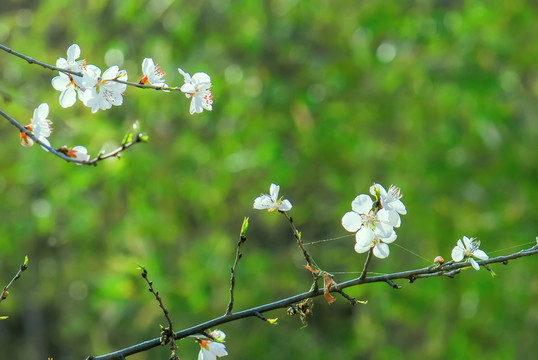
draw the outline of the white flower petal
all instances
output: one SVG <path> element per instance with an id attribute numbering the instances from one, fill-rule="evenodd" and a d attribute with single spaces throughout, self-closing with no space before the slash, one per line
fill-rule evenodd
<path id="1" fill-rule="evenodd" d="M 368 213 L 371 209 L 373 204 L 373 200 L 369 196 L 365 194 L 361 194 L 356 197 L 352 202 L 351 206 L 353 211 L 354 211 L 360 214 L 368 214 Z"/>
<path id="2" fill-rule="evenodd" d="M 470 258 L 469 257 L 469 261 L 474 269 L 477 270 L 479 270 L 480 266 L 479 268 L 479 265 L 474 259 Z"/>
<path id="3" fill-rule="evenodd" d="M 43 103 L 38 106 L 38 107 L 34 112 L 34 117 L 36 117 L 39 119 L 46 119 L 49 114 L 49 106 L 47 103 Z"/>
<path id="4" fill-rule="evenodd" d="M 392 226 L 388 224 L 380 222 L 376 222 L 375 225 L 375 232 L 380 238 L 384 238 L 392 236 L 391 235 L 394 230 Z"/>
<path id="5" fill-rule="evenodd" d="M 116 65 L 109 67 L 105 72 L 104 71 L 102 78 L 105 80 L 115 79 L 119 72 L 119 67 Z"/>
<path id="6" fill-rule="evenodd" d="M 471 254 L 477 258 L 481 260 L 485 260 L 490 258 L 489 257 L 483 250 L 477 249 L 478 250 L 474 250 Z"/>
<path id="7" fill-rule="evenodd" d="M 66 88 L 71 82 L 71 81 L 67 75 L 63 73 L 60 73 L 60 75 L 53 78 L 51 82 L 54 89 L 60 91 L 64 91 Z"/>
<path id="8" fill-rule="evenodd" d="M 268 195 L 264 194 L 255 199 L 253 206 L 256 209 L 262 210 L 264 209 L 268 209 L 273 208 L 274 204 L 272 200 Z"/>
<path id="9" fill-rule="evenodd" d="M 210 87 L 211 85 L 211 81 L 210 77 L 207 73 L 203 72 L 196 72 L 192 77 L 192 81 L 198 84 L 209 84 Z"/>
<path id="10" fill-rule="evenodd" d="M 385 243 L 389 244 L 393 242 L 397 239 L 397 235 L 395 231 L 393 229 L 391 233 L 389 236 L 383 237 L 379 237 L 380 240 Z"/>
<path id="11" fill-rule="evenodd" d="M 342 218 L 342 225 L 347 231 L 352 232 L 357 232 L 362 226 L 362 219 L 360 215 L 355 212 L 351 211 L 352 212 L 347 212 Z"/>
<path id="12" fill-rule="evenodd" d="M 354 247 L 354 250 L 358 253 L 364 253 L 369 251 L 371 247 L 371 243 L 366 245 L 361 244 L 357 243 L 356 243 Z"/>
<path id="13" fill-rule="evenodd" d="M 472 243 L 470 239 L 466 236 L 464 236 L 463 239 L 463 243 L 466 250 L 471 250 L 472 248 Z"/>
<path id="14" fill-rule="evenodd" d="M 462 261 L 465 256 L 465 252 L 463 248 L 458 245 L 459 246 L 455 246 L 452 251 L 451 256 L 454 261 L 457 262 Z"/>
<path id="15" fill-rule="evenodd" d="M 143 60 L 142 67 L 142 71 L 144 75 L 148 75 L 148 77 L 150 73 L 153 72 L 154 66 L 154 62 L 152 58 L 146 58 Z"/>
<path id="16" fill-rule="evenodd" d="M 280 186 L 273 183 L 270 186 L 270 195 L 274 202 L 278 200 L 278 197 Z"/>
<path id="17" fill-rule="evenodd" d="M 75 87 L 71 86 L 63 90 L 59 98 L 59 102 L 62 107 L 65 108 L 71 107 L 76 101 L 76 92 Z"/>
<path id="18" fill-rule="evenodd" d="M 67 60 L 72 62 L 79 58 L 81 54 L 81 50 L 78 44 L 73 44 L 68 48 L 67 53 Z"/>
<path id="19" fill-rule="evenodd" d="M 362 227 L 356 234 L 356 242 L 362 247 L 368 245 L 370 246 L 374 239 L 374 232 L 370 229 L 366 227 Z"/>
<path id="20" fill-rule="evenodd" d="M 42 143 L 50 147 L 51 146 L 50 143 L 47 138 L 41 136 L 41 137 L 38 138 Z M 48 152 L 49 150 L 43 146 L 41 144 L 41 146 L 44 150 Z"/>
<path id="21" fill-rule="evenodd" d="M 401 215 L 403 215 L 407 214 L 406 208 L 402 201 L 400 200 L 396 200 L 391 203 L 391 208 Z"/>
<path id="22" fill-rule="evenodd" d="M 283 200 L 281 205 L 280 205 L 278 209 L 281 211 L 287 211 L 291 210 L 292 206 L 291 202 L 287 199 L 286 199 L 284 200 Z"/>
<path id="23" fill-rule="evenodd" d="M 377 257 L 381 259 L 383 259 L 389 256 L 390 252 L 389 246 L 387 244 L 383 243 L 376 243 L 373 250 L 373 254 Z"/>
<path id="24" fill-rule="evenodd" d="M 225 348 L 225 345 L 219 342 L 211 342 L 206 346 L 208 346 L 210 351 L 217 356 L 221 357 L 224 356 L 228 355 L 228 354 Z"/>

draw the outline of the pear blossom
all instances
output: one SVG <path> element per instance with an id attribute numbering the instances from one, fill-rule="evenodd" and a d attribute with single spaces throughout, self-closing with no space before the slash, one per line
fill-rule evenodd
<path id="1" fill-rule="evenodd" d="M 62 107 L 66 108 L 72 106 L 76 101 L 77 94 L 76 91 L 81 85 L 82 77 L 61 72 L 60 74 L 52 79 L 52 85 L 55 90 L 61 91 L 59 102 Z M 83 72 L 86 68 L 86 60 L 77 60 L 80 56 L 81 52 L 80 47 L 76 44 L 72 44 L 67 51 L 67 59 L 62 57 L 57 59 L 56 63 L 56 67 L 77 72 Z"/>
<path id="2" fill-rule="evenodd" d="M 464 260 L 470 262 L 472 266 L 475 270 L 479 270 L 479 265 L 473 257 L 481 260 L 485 260 L 489 258 L 489 257 L 484 251 L 479 249 L 480 241 L 464 236 L 463 241 L 460 239 L 457 241 L 457 245 L 453 249 L 451 254 L 453 261 L 458 262 Z"/>
<path id="3" fill-rule="evenodd" d="M 211 80 L 209 75 L 203 72 L 197 72 L 191 77 L 189 73 L 183 71 L 182 69 L 178 68 L 179 73 L 185 77 L 185 83 L 181 86 L 180 90 L 185 93 L 187 98 L 191 98 L 190 111 L 191 114 L 197 113 L 201 113 L 204 109 L 208 110 L 212 110 L 213 96 L 212 92 L 210 89 L 212 85 Z"/>
<path id="4" fill-rule="evenodd" d="M 197 340 L 199 343 L 201 348 L 198 356 L 198 360 L 216 360 L 218 356 L 218 358 L 228 355 L 224 344 L 224 340 L 226 336 L 225 333 L 219 330 L 215 330 L 210 333 L 214 340 L 214 341 L 197 335 Z"/>
<path id="5" fill-rule="evenodd" d="M 346 213 L 342 218 L 342 226 L 349 232 L 355 233 L 356 243 L 354 248 L 357 253 L 363 253 L 369 251 L 373 246 L 373 252 L 376 257 L 383 259 L 389 255 L 389 248 L 387 244 L 394 242 L 397 237 L 393 228 L 396 224 L 396 220 L 387 209 L 376 209 L 374 202 L 368 194 L 360 194 L 351 202 L 352 211 Z"/>
<path id="6" fill-rule="evenodd" d="M 377 198 L 379 198 L 383 209 L 385 209 L 390 212 L 391 217 L 395 223 L 394 227 L 399 227 L 401 222 L 399 215 L 404 215 L 407 213 L 406 208 L 402 201 L 400 200 L 402 196 L 401 192 L 399 188 L 393 185 L 390 186 L 388 192 L 385 189 L 382 185 L 375 183 L 370 187 L 370 193 Z"/>
<path id="7" fill-rule="evenodd" d="M 28 130 L 32 132 L 39 141 L 48 146 L 50 146 L 50 143 L 47 138 L 51 135 L 52 131 L 52 122 L 46 118 L 49 116 L 49 105 L 46 103 L 41 103 L 34 111 L 33 118 L 31 119 L 31 123 L 24 127 Z M 22 132 L 20 134 L 21 140 L 21 144 L 24 146 L 29 147 L 34 145 L 34 142 L 26 133 Z M 48 151 L 45 147 L 42 148 Z"/>
<path id="8" fill-rule="evenodd" d="M 67 59 L 62 57 L 57 59 L 56 63 L 56 67 L 68 70 L 76 71 L 76 72 L 80 71 L 82 67 L 86 60 L 77 60 L 81 54 L 81 50 L 78 44 L 72 44 L 67 51 Z"/>
<path id="9" fill-rule="evenodd" d="M 100 74 L 101 70 L 97 67 L 93 66 L 92 67 L 88 66 L 88 70 L 85 72 L 82 84 L 85 88 L 83 92 L 79 92 L 79 97 L 87 107 L 91 107 L 93 113 L 97 112 L 100 109 L 105 110 L 109 109 L 113 106 L 120 106 L 123 102 L 123 92 L 127 89 L 127 84 L 117 82 L 112 80 L 120 79 L 126 81 L 127 79 L 127 73 L 124 69 L 120 71 L 118 66 L 116 65 L 106 70 L 100 78 Z"/>
<path id="10" fill-rule="evenodd" d="M 160 66 L 157 64 L 155 64 L 152 58 L 146 58 L 143 60 L 142 67 L 143 77 L 140 81 L 141 84 L 145 84 L 159 87 L 168 86 L 164 80 L 165 72 L 161 70 Z"/>
<path id="11" fill-rule="evenodd" d="M 287 199 L 282 200 L 281 198 L 279 199 L 278 197 L 280 186 L 273 183 L 270 187 L 270 194 L 263 194 L 256 198 L 252 207 L 259 210 L 263 210 L 274 211 L 276 210 L 281 211 L 287 211 L 291 210 L 292 206 L 291 202 Z"/>
<path id="12" fill-rule="evenodd" d="M 67 146 L 62 146 L 59 150 L 67 156 L 75 159 L 85 161 L 89 161 L 90 157 L 86 148 L 86 147 L 78 145 L 70 148 L 67 148 Z M 83 164 L 77 163 L 77 165 L 81 165 Z"/>

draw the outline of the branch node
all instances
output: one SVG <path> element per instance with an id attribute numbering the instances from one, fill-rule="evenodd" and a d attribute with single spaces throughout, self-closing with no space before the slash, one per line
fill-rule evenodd
<path id="1" fill-rule="evenodd" d="M 401 289 L 402 287 L 402 286 L 395 283 L 391 280 L 390 279 L 386 279 L 385 282 L 393 288 L 396 289 Z M 410 283 L 414 281 L 414 279 L 411 281 L 411 277 L 410 279 Z"/>

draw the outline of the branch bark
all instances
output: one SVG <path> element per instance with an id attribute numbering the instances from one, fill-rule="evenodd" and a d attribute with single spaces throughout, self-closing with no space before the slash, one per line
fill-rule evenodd
<path id="1" fill-rule="evenodd" d="M 177 340 L 187 337 L 191 335 L 203 333 L 207 329 L 244 318 L 255 316 L 269 311 L 288 307 L 293 304 L 308 298 L 312 298 L 323 295 L 323 289 L 317 289 L 302 293 L 270 303 L 227 315 L 224 315 L 186 329 L 176 332 L 174 335 Z M 351 280 L 345 281 L 337 285 L 339 289 L 351 287 L 369 283 L 382 282 L 393 284 L 393 280 L 402 279 L 406 279 L 412 282 L 420 278 L 426 278 L 438 276 L 447 276 L 452 277 L 459 273 L 463 269 L 471 266 L 469 262 L 459 262 L 450 264 L 443 266 L 435 266 L 399 272 L 385 275 L 366 277 L 362 279 L 359 277 Z M 123 359 L 131 355 L 146 351 L 160 345 L 160 338 L 155 338 L 111 353 L 99 356 L 89 356 L 86 360 L 113 360 Z M 538 254 L 538 244 L 531 248 L 508 255 L 477 261 L 479 265 L 484 266 L 495 263 L 501 263 L 506 264 L 511 260 L 527 256 Z M 333 288 L 332 292 L 337 291 Z"/>

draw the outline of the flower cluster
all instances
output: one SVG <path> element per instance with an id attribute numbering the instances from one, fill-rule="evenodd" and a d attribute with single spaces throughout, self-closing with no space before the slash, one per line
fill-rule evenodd
<path id="1" fill-rule="evenodd" d="M 485 260 L 489 258 L 487 254 L 482 250 L 479 249 L 480 245 L 480 241 L 464 236 L 463 239 L 459 239 L 456 246 L 453 249 L 451 254 L 452 258 L 455 262 L 459 262 L 464 260 L 469 262 L 475 270 L 479 270 L 479 265 L 474 258 L 481 260 Z"/>
<path id="2" fill-rule="evenodd" d="M 108 69 L 101 75 L 101 69 L 94 65 L 88 65 L 86 60 L 78 60 L 81 54 L 80 47 L 76 44 L 72 44 L 67 51 L 67 59 L 63 58 L 57 59 L 56 66 L 61 69 L 72 71 L 81 74 L 82 76 L 61 72 L 57 76 L 52 79 L 52 86 L 57 90 L 61 92 L 59 100 L 61 106 L 65 108 L 72 106 L 76 101 L 77 95 L 84 105 L 91 108 L 93 113 L 97 112 L 99 109 L 106 110 L 112 107 L 112 105 L 118 106 L 123 103 L 123 93 L 126 88 L 127 84 L 117 82 L 117 80 L 127 81 L 127 73 L 124 69 L 120 71 L 118 66 L 113 66 Z"/>
<path id="3" fill-rule="evenodd" d="M 263 194 L 254 200 L 253 209 L 273 211 L 277 210 L 283 212 L 291 210 L 292 206 L 291 202 L 288 199 L 282 200 L 283 199 L 278 197 L 280 186 L 273 183 L 270 187 L 270 194 Z"/>
<path id="4" fill-rule="evenodd" d="M 34 111 L 33 117 L 29 125 L 25 126 L 26 130 L 30 131 L 43 145 L 41 145 L 45 151 L 49 151 L 48 147 L 52 147 L 48 139 L 52 132 L 52 121 L 48 119 L 49 113 L 49 105 L 46 103 L 41 103 Z M 67 156 L 73 158 L 84 161 L 88 161 L 90 157 L 87 150 L 84 146 L 77 146 L 69 148 L 63 146 L 58 150 Z M 30 147 L 34 145 L 34 140 L 24 132 L 20 131 L 21 146 Z"/>
<path id="5" fill-rule="evenodd" d="M 355 233 L 356 238 L 355 251 L 359 253 L 363 253 L 369 251 L 373 247 L 373 254 L 377 257 L 381 259 L 387 258 L 390 252 L 388 245 L 396 240 L 397 236 L 393 228 L 398 228 L 401 223 L 400 216 L 407 213 L 405 206 L 400 199 L 402 195 L 399 188 L 391 185 L 388 191 L 380 184 L 375 183 L 370 188 L 370 192 L 374 199 L 366 194 L 360 194 L 351 203 L 352 211 L 346 213 L 342 218 L 342 225 L 347 231 Z"/>
<path id="6" fill-rule="evenodd" d="M 60 71 L 59 75 L 52 79 L 52 86 L 60 92 L 59 102 L 62 107 L 66 108 L 75 104 L 77 98 L 94 113 L 100 110 L 106 110 L 114 106 L 119 106 L 123 104 L 123 96 L 128 84 L 128 75 L 126 70 L 120 70 L 117 65 L 112 66 L 102 73 L 100 68 L 91 64 L 87 64 L 86 60 L 79 60 L 81 53 L 79 45 L 73 44 L 67 49 L 67 58 L 58 58 L 56 64 L 57 68 L 66 70 L 66 72 Z M 169 88 L 164 79 L 165 73 L 151 58 L 145 58 L 142 63 L 142 70 L 143 76 L 138 83 L 159 89 L 178 90 L 183 92 L 187 98 L 191 98 L 190 114 L 200 113 L 204 110 L 212 110 L 213 96 L 211 89 L 211 80 L 208 74 L 199 71 L 192 76 L 178 68 L 179 73 L 184 76 L 184 84 L 178 88 Z"/>
<path id="7" fill-rule="evenodd" d="M 215 330 L 209 333 L 213 339 L 213 340 L 207 338 L 202 336 L 196 336 L 198 342 L 201 348 L 199 353 L 198 360 L 216 360 L 218 356 L 218 358 L 228 355 L 226 348 L 224 344 L 224 340 L 226 336 L 225 333 L 219 330 Z"/>

